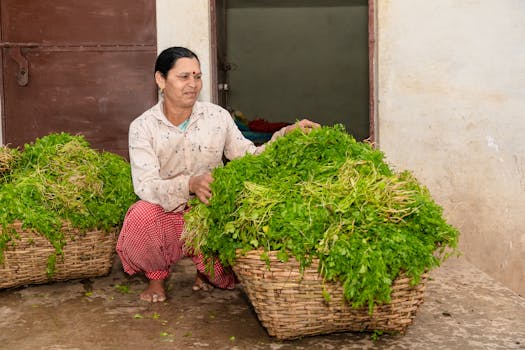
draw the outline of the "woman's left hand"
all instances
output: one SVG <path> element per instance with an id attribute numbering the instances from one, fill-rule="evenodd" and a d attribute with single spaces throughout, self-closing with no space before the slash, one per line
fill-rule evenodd
<path id="1" fill-rule="evenodd" d="M 190 177 L 189 184 L 189 189 L 190 193 L 194 193 L 198 197 L 201 202 L 205 204 L 209 204 L 209 199 L 211 198 L 212 194 L 210 185 L 213 180 L 211 173 L 207 173 L 202 175 L 194 176 Z"/>

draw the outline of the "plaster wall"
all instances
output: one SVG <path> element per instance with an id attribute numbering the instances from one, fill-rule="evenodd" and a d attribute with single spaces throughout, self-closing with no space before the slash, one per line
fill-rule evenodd
<path id="1" fill-rule="evenodd" d="M 210 66 L 211 58 L 211 46 L 210 9 L 208 0 L 156 0 L 157 22 L 157 51 L 158 53 L 167 48 L 173 46 L 183 46 L 189 48 L 197 54 L 201 63 L 201 70 L 203 73 L 203 87 L 199 99 L 203 101 L 211 101 L 211 70 Z M 154 67 L 154 63 L 152 63 L 152 72 Z"/>
<path id="2" fill-rule="evenodd" d="M 460 247 L 464 256 L 480 268 L 521 295 L 525 295 L 525 119 L 525 48 L 522 44 L 525 36 L 525 2 L 516 0 L 444 0 L 431 2 L 415 0 L 382 0 L 376 2 L 377 28 L 377 142 L 391 164 L 398 168 L 411 170 L 429 189 L 438 203 L 443 205 L 446 218 L 461 231 Z"/>

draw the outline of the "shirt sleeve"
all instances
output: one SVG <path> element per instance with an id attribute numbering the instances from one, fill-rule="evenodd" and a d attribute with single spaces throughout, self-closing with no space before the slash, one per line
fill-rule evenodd
<path id="1" fill-rule="evenodd" d="M 133 183 L 135 192 L 140 199 L 159 205 L 166 211 L 182 211 L 190 198 L 189 189 L 189 175 L 177 174 L 170 178 L 161 178 L 159 161 L 153 147 L 154 137 L 152 130 L 146 127 L 145 121 L 140 119 L 131 123 L 129 130 L 129 152 Z"/>

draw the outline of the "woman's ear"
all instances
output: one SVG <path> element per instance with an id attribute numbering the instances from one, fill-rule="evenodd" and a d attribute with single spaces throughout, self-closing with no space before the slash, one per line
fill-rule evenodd
<path id="1" fill-rule="evenodd" d="M 157 85 L 161 91 L 163 91 L 165 87 L 165 79 L 162 74 L 158 71 L 156 72 L 155 73 L 155 80 Z"/>

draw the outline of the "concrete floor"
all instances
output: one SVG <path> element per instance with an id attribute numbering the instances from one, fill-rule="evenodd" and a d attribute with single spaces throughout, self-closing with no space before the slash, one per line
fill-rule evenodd
<path id="1" fill-rule="evenodd" d="M 0 349 L 30 349 L 63 350 L 106 349 L 110 350 L 131 349 L 258 349 L 286 350 L 291 349 L 485 349 L 525 349 L 525 299 L 507 289 L 461 258 L 452 258 L 431 273 L 431 280 L 427 285 L 425 301 L 418 311 L 414 324 L 409 327 L 405 335 L 384 335 L 374 342 L 370 334 L 344 333 L 310 337 L 292 341 L 278 341 L 268 336 L 240 288 L 232 291 L 216 290 L 209 292 L 192 292 L 191 287 L 195 271 L 190 261 L 185 260 L 175 267 L 169 282 L 168 302 L 152 305 L 138 301 L 138 293 L 145 287 L 145 281 L 139 277 L 128 278 L 122 271 L 117 259 L 110 276 L 86 280 L 35 286 L 0 291 Z"/>

